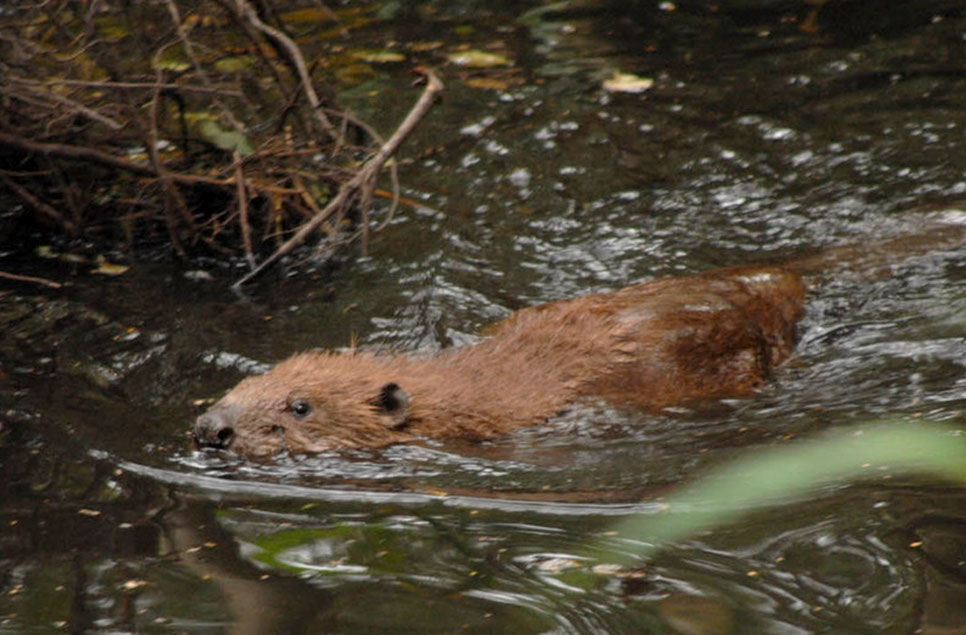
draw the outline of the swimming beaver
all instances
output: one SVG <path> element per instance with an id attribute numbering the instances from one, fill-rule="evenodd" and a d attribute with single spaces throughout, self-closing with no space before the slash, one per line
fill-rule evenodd
<path id="1" fill-rule="evenodd" d="M 961 247 L 966 241 L 966 216 L 961 207 L 947 207 L 944 213 L 912 216 L 921 231 L 879 242 L 825 249 L 779 266 L 743 266 L 645 282 L 616 291 L 522 309 L 490 329 L 490 336 L 476 345 L 431 355 L 380 355 L 368 353 L 299 353 L 262 375 L 246 378 L 195 421 L 194 438 L 197 446 L 232 450 L 249 456 L 268 455 L 281 451 L 312 452 L 345 447 L 378 447 L 422 437 L 488 438 L 545 420 L 582 396 L 654 410 L 695 399 L 746 395 L 768 377 L 771 369 L 789 356 L 795 345 L 795 325 L 803 313 L 805 289 L 801 276 L 855 274 L 863 278 L 889 273 L 897 259 Z"/>
<path id="2" fill-rule="evenodd" d="M 345 447 L 378 447 L 422 437 L 488 438 L 543 421 L 580 397 L 593 397 L 654 410 L 696 398 L 746 395 L 795 348 L 795 325 L 803 313 L 805 289 L 799 274 L 786 268 L 762 266 L 728 268 L 695 275 L 659 279 L 605 293 L 523 309 L 491 328 L 491 335 L 480 343 L 434 355 L 382 355 L 359 352 L 340 353 L 310 352 L 292 356 L 265 374 L 246 378 L 196 421 L 194 437 L 198 447 L 226 448 L 250 456 L 274 454 L 280 450 L 312 452 Z"/>

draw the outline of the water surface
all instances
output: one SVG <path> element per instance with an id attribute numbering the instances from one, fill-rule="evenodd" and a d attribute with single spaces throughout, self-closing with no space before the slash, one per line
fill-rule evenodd
<path id="1" fill-rule="evenodd" d="M 254 463 L 193 453 L 185 431 L 205 400 L 297 349 L 346 346 L 354 339 L 371 349 L 428 352 L 477 342 L 482 327 L 524 306 L 720 266 L 793 259 L 825 248 L 914 233 L 943 213 L 954 219 L 966 198 L 965 13 L 957 2 L 832 3 L 823 8 L 814 34 L 800 31 L 808 6 L 763 0 L 715 5 L 619 3 L 450 3 L 384 11 L 341 46 L 377 48 L 392 40 L 411 60 L 442 64 L 446 96 L 404 148 L 403 193 L 411 201 L 370 245 L 369 254 L 338 267 L 304 266 L 292 277 L 265 280 L 243 301 L 225 290 L 236 273 L 212 267 L 213 281 L 186 280 L 183 265 L 141 264 L 117 279 L 100 279 L 62 265 L 5 258 L 0 265 L 69 282 L 58 292 L 4 284 L 0 301 L 0 465 L 4 484 L 0 504 L 0 632 L 372 632 L 937 633 L 963 630 L 966 493 L 943 484 L 882 478 L 823 489 L 808 501 L 776 506 L 669 548 L 639 570 L 614 575 L 583 555 L 586 544 L 604 536 L 619 550 L 634 548 L 627 538 L 607 533 L 617 517 L 660 513 L 660 496 L 728 457 L 881 415 L 903 416 L 914 425 L 961 421 L 966 399 L 966 250 L 902 254 L 873 272 L 837 268 L 815 279 L 797 355 L 757 397 L 651 415 L 589 404 L 539 426 L 484 443 L 442 442 Z M 344 101 L 387 132 L 417 95 L 403 66 L 375 66 L 366 83 L 343 86 Z M 466 70 L 409 44 L 430 42 L 498 51 L 514 62 L 509 69 Z M 639 95 L 607 94 L 600 84 L 616 70 L 655 78 L 653 89 Z M 498 78 L 506 88 L 488 91 L 466 84 L 475 77 Z"/>

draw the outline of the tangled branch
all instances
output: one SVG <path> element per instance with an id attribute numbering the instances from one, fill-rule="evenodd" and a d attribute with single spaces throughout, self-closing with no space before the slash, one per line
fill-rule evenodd
<path id="1" fill-rule="evenodd" d="M 350 198 L 355 197 L 364 202 L 363 207 L 367 209 L 371 202 L 377 176 L 388 158 L 393 155 L 403 141 L 433 105 L 434 101 L 443 88 L 443 84 L 432 71 L 426 70 L 427 85 L 423 93 L 394 134 L 390 138 L 354 177 L 344 184 L 329 204 L 301 227 L 294 235 L 247 275 L 237 281 L 233 286 L 237 288 L 254 278 L 279 259 L 304 241 L 317 228 L 334 214 L 344 209 Z M 390 212 L 395 209 L 397 194 Z"/>
<path id="2" fill-rule="evenodd" d="M 282 3 L 267 4 L 267 0 L 175 0 L 77 4 L 69 0 L 52 0 L 16 7 L 0 18 L 0 195 L 21 202 L 21 218 L 77 236 L 91 237 L 114 225 L 124 225 L 124 235 L 152 245 L 162 241 L 177 253 L 187 254 L 196 248 L 243 257 L 251 270 L 237 285 L 253 278 L 311 237 L 332 246 L 358 240 L 365 246 L 369 232 L 385 226 L 395 209 L 399 186 L 392 166 L 394 200 L 378 223 L 369 222 L 375 184 L 389 157 L 428 111 L 443 85 L 432 72 L 425 72 L 427 86 L 407 117 L 386 141 L 370 127 L 323 98 L 313 77 L 314 63 L 279 17 Z"/>

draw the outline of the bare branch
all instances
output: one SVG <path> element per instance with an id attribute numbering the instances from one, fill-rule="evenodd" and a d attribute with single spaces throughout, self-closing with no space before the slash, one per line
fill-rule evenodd
<path id="1" fill-rule="evenodd" d="M 124 126 L 110 118 L 80 103 L 49 91 L 38 90 L 30 87 L 24 89 L 33 95 L 41 99 L 45 99 L 65 106 L 74 112 L 80 113 L 89 118 L 99 122 L 107 126 L 113 130 L 121 130 Z M 22 99 L 25 97 L 17 91 L 9 88 L 0 86 L 0 91 L 14 98 Z"/>
<path id="2" fill-rule="evenodd" d="M 177 6 L 173 0 L 167 0 L 166 3 L 171 18 L 185 51 L 191 60 L 195 71 L 204 83 L 211 83 L 208 75 L 195 52 L 195 48 L 186 31 Z M 245 126 L 240 123 L 233 114 L 218 98 L 217 94 L 214 95 L 213 101 L 227 121 L 238 131 L 244 132 Z"/>
<path id="3" fill-rule="evenodd" d="M 62 287 L 62 284 L 45 278 L 16 274 L 0 271 L 0 278 L 3 278 L 17 281 L 43 285 L 52 288 L 58 289 Z"/>
<path id="4" fill-rule="evenodd" d="M 38 142 L 0 131 L 0 144 L 31 153 L 92 162 L 118 169 L 138 175 L 156 178 L 160 176 L 152 166 L 134 162 L 93 148 L 66 144 Z M 233 179 L 222 179 L 186 174 L 177 173 L 168 171 L 168 176 L 172 179 L 186 184 L 205 185 L 220 187 L 233 185 Z"/>
<path id="5" fill-rule="evenodd" d="M 9 178 L 6 174 L 0 173 L 0 180 L 25 202 L 42 214 L 59 223 L 71 235 L 77 235 L 78 229 L 74 223 L 67 219 L 58 211 L 50 205 L 39 199 L 26 189 Z"/>
<path id="6" fill-rule="evenodd" d="M 240 14 L 246 18 L 250 24 L 284 49 L 295 66 L 305 95 L 308 100 L 313 113 L 326 132 L 333 139 L 337 139 L 339 133 L 322 110 L 322 104 L 312 84 L 306 63 L 298 46 L 283 32 L 263 22 L 256 11 L 247 0 L 234 0 Z"/>
<path id="7" fill-rule="evenodd" d="M 252 249 L 251 230 L 248 220 L 248 199 L 242 167 L 242 162 L 240 154 L 236 151 L 234 164 L 235 166 L 235 176 L 237 197 L 239 214 L 239 220 L 241 227 L 245 257 L 252 271 L 256 266 L 256 264 Z"/>
<path id="8" fill-rule="evenodd" d="M 123 89 L 136 90 L 153 89 L 157 84 L 150 82 L 115 82 L 103 80 L 91 81 L 64 79 L 52 79 L 43 81 L 26 79 L 21 77 L 7 76 L 6 79 L 13 83 L 40 86 L 50 86 L 63 85 L 89 87 L 101 89 Z M 209 86 L 197 86 L 185 84 L 166 84 L 161 84 L 161 88 L 165 90 L 175 90 L 191 92 L 213 93 L 235 97 L 243 97 L 242 92 Z"/>
<path id="9" fill-rule="evenodd" d="M 0 42 L 9 54 L 0 63 L 0 151 L 14 170 L 0 170 L 0 186 L 22 201 L 25 210 L 70 235 L 104 232 L 114 220 L 125 222 L 125 232 L 168 230 L 170 247 L 186 258 L 190 245 L 203 245 L 220 253 L 241 254 L 255 272 L 261 255 L 269 253 L 268 266 L 322 227 L 321 243 L 331 248 L 357 241 L 365 249 L 370 235 L 390 223 L 399 202 L 398 165 L 388 159 L 426 110 L 441 86 L 431 72 L 423 99 L 388 141 L 350 113 L 334 108 L 312 78 L 320 59 L 302 51 L 284 21 L 267 0 L 215 0 L 202 6 L 182 0 L 134 0 L 119 4 L 46 0 L 17 7 L 23 18 L 0 33 Z M 392 183 L 392 202 L 380 206 L 378 219 L 372 211 L 375 184 L 385 169 Z M 125 35 L 124 45 L 116 45 L 115 33 L 99 24 L 103 15 Z M 308 0 L 348 31 L 320 0 Z M 243 156 L 232 150 L 245 142 L 254 149 Z M 364 142 L 353 140 L 357 130 L 367 135 Z M 238 57 L 234 67 L 218 63 Z M 147 160 L 134 147 L 145 145 Z M 209 18 L 223 28 L 210 30 Z"/>
<path id="10" fill-rule="evenodd" d="M 388 158 L 392 155 L 430 109 L 439 93 L 443 90 L 443 84 L 431 69 L 423 69 L 427 84 L 419 99 L 390 138 L 354 177 L 343 185 L 333 199 L 318 213 L 310 220 L 301 226 L 294 235 L 253 270 L 234 283 L 233 288 L 238 289 L 247 282 L 253 279 L 301 243 L 328 218 L 339 210 L 354 196 L 358 196 L 364 201 L 371 199 L 377 176 Z"/>

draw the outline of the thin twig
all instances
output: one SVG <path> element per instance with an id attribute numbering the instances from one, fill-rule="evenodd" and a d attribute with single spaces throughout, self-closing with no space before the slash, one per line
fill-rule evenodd
<path id="1" fill-rule="evenodd" d="M 250 24 L 284 49 L 288 55 L 299 76 L 303 91 L 307 98 L 313 113 L 326 132 L 331 138 L 336 139 L 338 135 L 337 131 L 322 110 L 322 104 L 312 84 L 306 64 L 299 48 L 285 33 L 263 22 L 258 15 L 256 10 L 245 0 L 236 0 L 236 6 L 240 14 L 246 18 Z"/>
<path id="2" fill-rule="evenodd" d="M 75 236 L 78 234 L 77 226 L 71 221 L 66 218 L 59 212 L 55 208 L 36 197 L 28 190 L 9 178 L 4 173 L 0 173 L 0 180 L 18 196 L 33 208 L 57 222 L 61 224 L 70 235 Z"/>
<path id="3" fill-rule="evenodd" d="M 194 44 L 189 38 L 178 8 L 173 0 L 167 0 L 166 5 L 185 52 L 191 61 L 196 73 L 205 84 L 209 84 L 210 80 L 206 71 L 195 52 Z M 245 134 L 245 128 L 236 118 L 229 108 L 227 108 L 215 94 L 212 99 L 214 104 L 236 131 Z"/>
<path id="4" fill-rule="evenodd" d="M 236 189 L 238 202 L 239 220 L 241 227 L 245 257 L 251 270 L 255 269 L 256 265 L 252 249 L 251 230 L 248 220 L 248 196 L 245 185 L 241 157 L 238 151 L 235 151 L 234 156 Z"/>
<path id="5" fill-rule="evenodd" d="M 39 90 L 27 87 L 26 89 L 32 94 L 44 99 L 50 100 L 68 107 L 75 112 L 80 113 L 91 119 L 99 122 L 107 126 L 113 130 L 121 130 L 124 126 L 110 118 L 69 98 L 47 91 Z M 15 90 L 11 90 L 7 88 L 0 87 L 0 91 L 15 98 L 23 99 L 25 97 Z"/>
<path id="6" fill-rule="evenodd" d="M 140 176 L 152 178 L 160 178 L 154 166 L 135 162 L 92 148 L 63 144 L 38 142 L 0 131 L 0 145 L 14 148 L 30 153 L 96 163 L 109 167 L 119 169 Z M 219 188 L 231 187 L 236 185 L 234 176 L 223 179 L 198 175 L 186 174 L 165 169 L 165 176 L 173 181 L 186 185 Z M 256 191 L 281 196 L 299 194 L 301 190 L 248 180 L 247 187 Z M 250 160 L 254 155 L 244 158 Z M 10 174 L 7 170 L 0 173 Z"/>
<path id="7" fill-rule="evenodd" d="M 157 127 L 157 113 L 161 90 L 158 86 L 162 83 L 164 71 L 159 66 L 156 72 L 156 85 L 149 104 L 148 125 L 148 154 L 171 203 L 178 209 L 182 218 L 192 230 L 196 229 L 194 221 L 180 192 L 175 184 L 168 176 L 166 168 L 161 161 L 158 149 L 159 137 Z M 185 255 L 177 241 L 177 236 L 172 233 L 171 237 L 181 256 Z M 156 54 L 156 61 L 160 56 L 165 47 L 161 47 Z M 169 231 L 174 228 L 174 223 L 169 221 Z M 170 209 L 165 211 L 170 214 Z"/>
<path id="8" fill-rule="evenodd" d="M 305 240 L 318 226 L 339 209 L 344 209 L 344 205 L 353 195 L 359 195 L 362 200 L 371 200 L 377 177 L 384 164 L 430 109 L 439 93 L 443 90 L 443 84 L 432 70 L 424 68 L 423 72 L 428 82 L 419 99 L 390 138 L 382 145 L 376 153 L 356 175 L 342 186 L 334 198 L 318 213 L 298 229 L 295 234 L 254 269 L 233 284 L 233 288 L 237 290 L 247 282 L 253 279 Z"/>
<path id="9" fill-rule="evenodd" d="M 377 233 L 383 229 L 390 223 L 398 208 L 400 193 L 400 186 L 398 172 L 398 167 L 396 162 L 390 163 L 390 178 L 392 186 L 393 195 L 391 198 L 390 206 L 385 217 L 375 229 L 374 232 Z M 355 117 L 352 113 L 347 110 L 343 115 L 344 119 L 351 122 L 362 129 L 372 138 L 376 140 L 378 144 L 383 144 L 384 140 L 375 129 L 365 122 Z M 365 253 L 366 245 L 363 245 L 363 253 Z"/>
<path id="10" fill-rule="evenodd" d="M 157 178 L 160 177 L 155 168 L 150 165 L 138 163 L 92 148 L 65 144 L 37 142 L 15 135 L 0 131 L 0 144 L 28 152 L 50 156 L 56 156 L 83 161 L 94 162 L 109 167 L 120 169 L 138 175 Z M 167 176 L 173 180 L 187 184 L 221 187 L 229 186 L 234 184 L 233 178 L 223 179 L 179 173 L 168 171 Z"/>
<path id="11" fill-rule="evenodd" d="M 7 76 L 6 79 L 13 83 L 18 83 L 28 85 L 44 86 L 67 85 L 98 88 L 99 89 L 153 89 L 157 84 L 150 82 L 113 82 L 104 80 L 94 81 L 63 79 L 52 79 L 44 81 L 31 80 L 15 76 Z M 215 88 L 208 86 L 198 86 L 165 83 L 160 86 L 165 90 L 180 90 L 194 92 L 213 93 L 235 97 L 241 97 L 245 95 L 240 91 Z"/>
<path id="12" fill-rule="evenodd" d="M 321 2 L 317 0 L 313 3 L 321 10 L 334 22 L 335 22 L 341 33 L 340 34 L 344 37 L 348 37 L 350 33 L 348 29 L 345 26 L 342 20 L 334 12 Z"/>
<path id="13" fill-rule="evenodd" d="M 226 13 L 233 22 L 246 36 L 252 43 L 251 48 L 261 61 L 263 66 L 272 76 L 279 91 L 283 101 L 288 102 L 293 101 L 298 94 L 298 90 L 293 91 L 293 95 L 289 95 L 288 88 L 276 64 L 269 58 L 261 45 L 257 34 L 250 23 L 243 19 L 232 7 L 233 0 L 214 0 Z M 279 121 L 284 121 L 284 108 L 280 109 L 283 114 L 279 116 Z"/>
<path id="14" fill-rule="evenodd" d="M 45 278 L 8 273 L 9 272 L 0 271 L 0 278 L 3 278 L 18 281 L 38 284 L 52 288 L 62 288 L 62 284 Z"/>
<path id="15" fill-rule="evenodd" d="M 435 210 L 421 201 L 403 196 L 398 196 L 393 192 L 378 188 L 374 190 L 374 196 L 385 199 L 393 200 L 394 199 L 402 204 L 418 210 L 419 209 L 430 210 L 437 214 L 442 213 L 437 210 Z M 386 224 L 384 220 L 382 224 Z"/>

